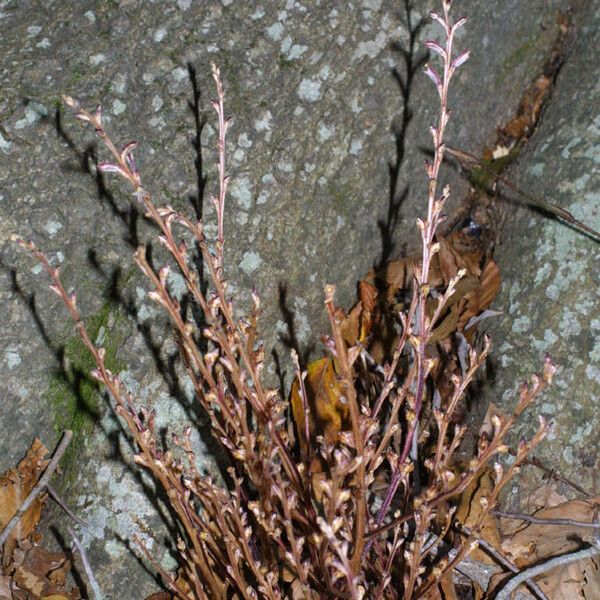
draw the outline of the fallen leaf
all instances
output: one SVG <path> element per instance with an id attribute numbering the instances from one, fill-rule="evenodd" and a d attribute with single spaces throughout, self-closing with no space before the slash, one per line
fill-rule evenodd
<path id="1" fill-rule="evenodd" d="M 523 522 L 520 529 L 515 533 L 503 541 L 503 549 L 510 554 L 519 566 L 566 552 L 571 552 L 581 547 L 581 541 L 589 540 L 593 537 L 594 529 L 578 527 L 570 524 L 552 525 Z M 555 506 L 546 508 L 534 513 L 535 517 L 546 519 L 567 519 L 589 523 L 593 522 L 596 509 L 593 502 L 578 500 L 570 500 Z"/>
<path id="2" fill-rule="evenodd" d="M 549 558 L 578 550 L 588 541 L 593 538 L 594 530 L 569 524 L 545 524 L 522 522 L 519 531 L 505 538 L 501 548 L 521 569 Z M 560 566 L 537 578 L 536 581 L 542 590 L 554 600 L 570 600 L 579 598 L 586 600 L 600 600 L 600 562 L 596 557 L 566 565 Z M 567 519 L 591 523 L 597 515 L 599 498 L 590 501 L 570 500 L 552 507 L 544 508 L 535 513 L 536 517 L 546 519 Z"/>
<path id="3" fill-rule="evenodd" d="M 418 597 L 424 600 L 458 600 L 458 597 L 451 573 L 448 574 L 429 588 L 424 595 Z"/>
<path id="4" fill-rule="evenodd" d="M 348 406 L 342 401 L 342 387 L 339 382 L 332 357 L 326 357 L 312 362 L 308 365 L 305 386 L 309 411 L 306 415 L 304 408 L 297 380 L 293 383 L 291 391 L 291 406 L 302 450 L 306 453 L 307 449 L 307 442 L 305 432 L 305 423 L 307 418 L 309 433 L 311 437 L 310 443 L 317 436 L 322 435 L 327 443 L 333 443 L 338 440 L 339 433 L 348 425 Z"/>
<path id="5" fill-rule="evenodd" d="M 531 492 L 528 496 L 528 505 L 530 509 L 530 514 L 543 508 L 554 507 L 567 501 L 567 497 L 558 492 L 556 482 L 549 482 L 540 486 Z"/>
<path id="6" fill-rule="evenodd" d="M 373 321 L 372 320 L 373 313 L 375 309 L 377 300 L 377 288 L 369 282 L 363 280 L 359 284 L 359 299 L 347 316 L 341 315 L 340 324 L 343 339 L 348 347 L 364 341 L 371 331 Z"/>
<path id="7" fill-rule="evenodd" d="M 35 439 L 26 455 L 19 463 L 16 469 L 12 468 L 7 470 L 0 478 L 0 531 L 4 529 L 11 519 L 20 508 L 50 461 L 44 459 L 48 451 L 39 439 Z M 21 517 L 3 546 L 3 562 L 11 557 L 16 544 L 21 540 L 29 538 L 34 532 L 39 521 L 46 498 L 46 494 L 42 494 L 36 498 L 28 509 Z"/>
<path id="8" fill-rule="evenodd" d="M 500 290 L 501 282 L 500 272 L 498 266 L 493 260 L 488 260 L 484 266 L 479 280 L 480 286 L 479 290 L 478 307 L 480 312 L 482 312 L 489 308 L 495 298 Z"/>
<path id="9" fill-rule="evenodd" d="M 492 470 L 488 468 L 475 477 L 461 495 L 457 505 L 456 518 L 458 522 L 478 532 L 479 537 L 495 548 L 501 548 L 501 540 L 496 519 L 482 508 L 481 500 L 490 496 L 494 486 Z M 469 555 L 474 559 L 487 564 L 495 564 L 494 560 L 483 550 L 477 548 Z"/>

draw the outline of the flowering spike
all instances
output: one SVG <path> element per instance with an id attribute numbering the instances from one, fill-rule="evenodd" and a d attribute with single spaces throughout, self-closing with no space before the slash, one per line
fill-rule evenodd
<path id="1" fill-rule="evenodd" d="M 60 297 L 62 297 L 60 287 L 54 284 L 51 284 L 48 286 L 50 290 Z"/>
<path id="2" fill-rule="evenodd" d="M 134 161 L 131 155 L 132 151 L 139 145 L 136 141 L 129 141 L 123 148 L 120 155 L 121 160 L 129 165 Z"/>
<path id="3" fill-rule="evenodd" d="M 438 129 L 434 126 L 430 126 L 430 132 L 432 136 L 434 144 L 437 146 L 438 142 Z"/>
<path id="4" fill-rule="evenodd" d="M 552 384 L 553 377 L 556 372 L 557 368 L 551 357 L 547 353 L 544 357 L 543 378 L 548 385 Z"/>

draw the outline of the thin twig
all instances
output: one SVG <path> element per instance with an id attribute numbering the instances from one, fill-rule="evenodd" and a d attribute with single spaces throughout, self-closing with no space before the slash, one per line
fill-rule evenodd
<path id="1" fill-rule="evenodd" d="M 93 600 L 103 600 L 103 596 L 101 590 L 92 570 L 84 548 L 82 544 L 70 527 L 67 528 L 67 529 L 72 538 L 73 544 L 75 548 L 78 552 L 81 559 L 84 570 L 86 574 L 92 595 Z"/>
<path id="2" fill-rule="evenodd" d="M 531 457 L 526 460 L 526 464 L 530 464 L 538 468 L 547 474 L 548 478 L 565 484 L 571 487 L 586 497 L 590 499 L 593 495 L 576 483 L 567 478 L 554 468 L 547 467 L 536 457 Z"/>
<path id="3" fill-rule="evenodd" d="M 69 430 L 64 430 L 62 438 L 54 453 L 52 458 L 44 472 L 21 506 L 14 515 L 0 534 L 0 550 L 19 521 L 21 517 L 28 509 L 34 501 L 41 493 L 47 489 L 48 482 L 58 466 L 59 462 L 72 438 L 73 432 Z"/>
<path id="4" fill-rule="evenodd" d="M 63 510 L 71 519 L 80 525 L 85 526 L 89 525 L 85 521 L 76 515 L 66 504 L 58 494 L 56 490 L 49 483 L 45 486 L 50 496 Z"/>
<path id="5" fill-rule="evenodd" d="M 501 568 L 498 565 L 486 564 L 468 556 L 461 560 L 454 566 L 454 570 L 479 586 L 483 590 L 488 590 L 490 579 L 495 575 L 501 572 Z M 438 553 L 441 551 L 446 553 L 445 555 L 449 563 L 456 560 L 460 549 L 452 548 L 448 549 L 448 544 L 442 540 L 435 552 Z M 530 596 L 517 592 L 513 600 L 528 600 Z M 434 543 L 438 543 L 438 536 L 431 534 L 431 539 Z M 465 533 L 467 533 L 467 528 L 463 528 Z M 477 540 L 480 546 L 482 540 Z"/>
<path id="6" fill-rule="evenodd" d="M 500 591 L 496 594 L 496 600 L 509 600 L 511 594 L 522 583 L 526 580 L 548 572 L 555 567 L 567 565 L 580 560 L 588 559 L 600 554 L 600 545 L 593 544 L 592 546 L 570 553 L 558 556 L 524 570 L 508 581 Z"/>
<path id="7" fill-rule="evenodd" d="M 550 213 L 577 229 L 596 241 L 600 243 L 600 233 L 578 220 L 567 210 L 555 204 L 549 202 L 521 189 L 515 184 L 505 177 L 491 169 L 487 166 L 475 156 L 465 151 L 446 146 L 445 149 L 447 153 L 457 158 L 463 167 L 470 171 L 478 168 L 482 170 L 496 181 L 505 185 L 526 200 L 528 204 L 535 206 L 546 212 Z"/>
<path id="8" fill-rule="evenodd" d="M 484 538 L 477 538 L 478 545 L 491 555 L 495 560 L 515 574 L 519 573 L 520 569 L 510 560 L 490 544 Z M 528 586 L 531 591 L 541 600 L 549 600 L 548 598 L 535 582 L 528 578 L 524 583 Z M 468 526 L 460 525 L 458 529 L 468 535 L 472 535 L 473 532 Z M 495 511 L 489 511 L 493 514 Z"/>
<path id="9" fill-rule="evenodd" d="M 536 524 L 545 525 L 564 525 L 582 528 L 600 529 L 600 523 L 595 522 L 584 522 L 572 519 L 564 518 L 550 519 L 552 518 L 541 518 L 521 513 L 507 512 L 496 510 L 491 510 L 490 513 L 495 516 L 515 520 L 520 520 Z"/>

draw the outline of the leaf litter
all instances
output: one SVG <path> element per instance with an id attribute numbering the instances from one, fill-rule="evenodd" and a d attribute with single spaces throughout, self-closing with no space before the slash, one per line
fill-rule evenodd
<path id="1" fill-rule="evenodd" d="M 42 536 L 37 530 L 47 499 L 46 493 L 37 496 L 27 510 L 23 513 L 1 548 L 0 600 L 79 600 L 81 596 L 79 589 L 69 583 L 69 575 L 73 569 L 71 559 L 64 553 L 51 551 L 41 546 Z M 39 439 L 35 439 L 24 458 L 20 461 L 16 468 L 9 469 L 0 476 L 0 532 L 2 532 L 21 507 L 27 497 L 33 489 L 49 463 L 46 457 L 48 450 Z"/>

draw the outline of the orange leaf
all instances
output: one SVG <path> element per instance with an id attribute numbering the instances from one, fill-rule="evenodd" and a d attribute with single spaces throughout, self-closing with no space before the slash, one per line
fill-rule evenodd
<path id="1" fill-rule="evenodd" d="M 326 357 L 312 362 L 308 366 L 305 384 L 309 413 L 306 415 L 299 389 L 298 380 L 294 381 L 291 391 L 291 406 L 302 449 L 306 451 L 305 427 L 306 419 L 308 419 L 310 442 L 318 435 L 323 435 L 326 442 L 331 443 L 336 441 L 340 432 L 348 425 L 348 406 L 342 402 L 342 387 L 339 382 L 332 357 Z"/>

